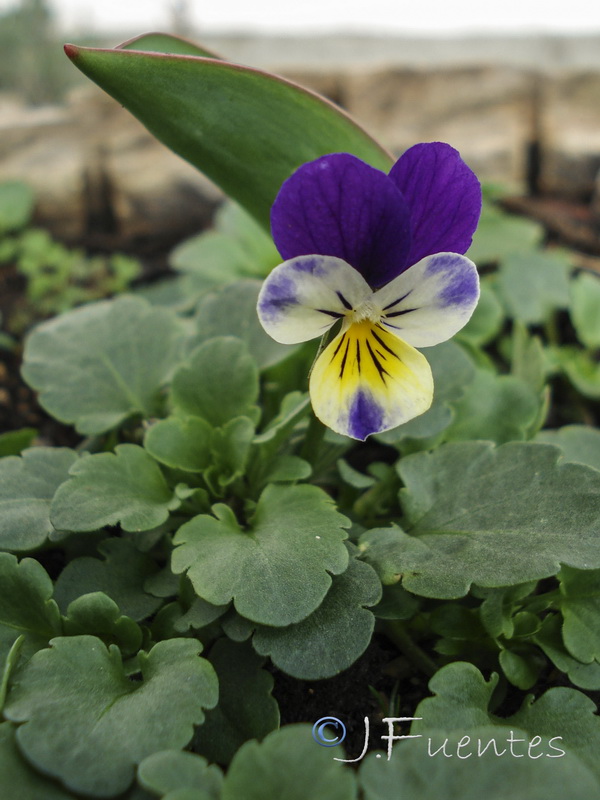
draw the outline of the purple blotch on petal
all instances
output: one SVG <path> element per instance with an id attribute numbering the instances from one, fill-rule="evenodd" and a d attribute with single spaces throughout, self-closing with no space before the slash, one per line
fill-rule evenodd
<path id="1" fill-rule="evenodd" d="M 290 306 L 294 305 L 298 302 L 295 283 L 290 277 L 284 274 L 272 274 L 264 285 L 264 290 L 260 301 L 258 310 L 262 317 L 269 321 L 272 321 L 279 317 L 283 311 Z"/>
<path id="2" fill-rule="evenodd" d="M 446 286 L 439 292 L 440 307 L 455 305 L 469 305 L 476 301 L 479 295 L 479 284 L 476 270 L 462 260 L 458 261 L 452 254 L 443 254 L 432 259 L 425 272 L 425 278 L 432 276 L 440 276 L 441 280 L 446 279 Z"/>
<path id="3" fill-rule="evenodd" d="M 387 175 L 349 154 L 339 153 L 325 156 L 303 165 L 284 182 L 274 202 L 271 213 L 271 224 L 274 241 L 283 258 L 287 260 L 303 255 L 318 254 L 341 258 L 361 273 L 371 287 L 376 288 L 396 277 L 407 265 L 407 256 L 410 246 L 409 209 L 401 193 Z"/>
<path id="4" fill-rule="evenodd" d="M 351 436 L 364 441 L 368 435 L 378 432 L 383 428 L 383 410 L 369 395 L 364 392 L 359 390 L 354 398 L 350 409 L 348 429 Z"/>
<path id="5" fill-rule="evenodd" d="M 446 143 L 434 142 L 415 145 L 404 153 L 392 168 L 389 176 L 402 193 L 409 205 L 412 241 L 408 262 L 411 266 L 426 256 L 441 252 L 465 253 L 470 246 L 481 214 L 482 198 L 480 183 L 474 173 L 462 160 L 458 151 Z"/>

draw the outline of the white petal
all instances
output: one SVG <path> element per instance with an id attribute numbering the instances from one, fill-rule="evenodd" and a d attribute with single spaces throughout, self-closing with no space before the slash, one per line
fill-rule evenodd
<path id="1" fill-rule="evenodd" d="M 267 333 L 279 343 L 292 344 L 309 340 L 322 335 L 339 319 L 345 317 L 352 309 L 374 294 L 360 273 L 340 258 L 321 255 L 305 255 L 286 261 L 274 269 L 266 279 L 259 295 L 257 309 L 260 322 Z"/>
<path id="2" fill-rule="evenodd" d="M 467 323 L 476 307 L 479 296 L 479 281 L 475 264 L 464 256 L 453 253 L 440 253 L 426 257 L 376 292 L 372 300 L 382 312 L 381 324 L 389 331 L 415 347 L 427 347 L 448 340 Z"/>

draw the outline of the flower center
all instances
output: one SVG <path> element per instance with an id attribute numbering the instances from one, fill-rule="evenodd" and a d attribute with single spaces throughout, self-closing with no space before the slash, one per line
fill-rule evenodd
<path id="1" fill-rule="evenodd" d="M 368 320 L 375 323 L 380 321 L 381 317 L 381 309 L 370 299 L 364 301 L 361 303 L 348 314 L 352 323 L 359 323 Z"/>

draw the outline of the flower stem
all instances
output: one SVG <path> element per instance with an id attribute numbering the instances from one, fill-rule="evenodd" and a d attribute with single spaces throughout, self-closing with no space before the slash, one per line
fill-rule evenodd
<path id="1" fill-rule="evenodd" d="M 398 620 L 387 620 L 385 623 L 385 632 L 388 637 L 399 649 L 417 668 L 428 676 L 432 676 L 437 672 L 438 668 L 436 664 L 414 641 L 408 633 L 403 623 Z"/>

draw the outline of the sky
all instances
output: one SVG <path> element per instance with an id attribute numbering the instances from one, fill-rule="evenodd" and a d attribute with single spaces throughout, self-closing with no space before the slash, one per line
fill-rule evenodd
<path id="1" fill-rule="evenodd" d="M 531 32 L 588 33 L 600 31 L 600 4 L 589 0 L 546 0 L 504 0 L 488 2 L 469 0 L 316 0 L 205 0 L 187 0 L 191 21 L 198 30 L 247 30 L 265 32 L 328 32 L 338 30 L 368 32 L 408 33 Z M 170 30 L 169 8 L 175 3 L 186 0 L 48 0 L 54 9 L 61 28 L 67 32 L 92 28 L 99 31 L 130 30 L 134 33 L 157 29 Z M 19 0 L 0 0 L 0 10 L 14 6 Z"/>

